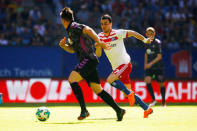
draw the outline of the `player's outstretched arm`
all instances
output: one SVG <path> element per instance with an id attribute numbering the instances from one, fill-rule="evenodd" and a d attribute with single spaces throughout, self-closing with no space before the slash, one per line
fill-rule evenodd
<path id="1" fill-rule="evenodd" d="M 95 31 L 91 28 L 87 26 L 86 25 L 83 29 L 83 33 L 88 35 L 90 37 L 97 43 L 95 47 L 97 46 L 101 46 L 100 47 L 108 50 L 111 49 L 110 46 L 109 46 L 103 42 L 101 41 L 100 40 L 98 36 Z"/>
<path id="2" fill-rule="evenodd" d="M 65 39 L 63 39 L 59 42 L 59 46 L 66 51 L 70 53 L 75 53 L 72 47 L 66 44 L 66 37 L 63 38 Z"/>
<path id="3" fill-rule="evenodd" d="M 146 71 L 147 67 L 147 54 L 145 52 L 144 61 L 144 68 Z"/>
<path id="4" fill-rule="evenodd" d="M 152 42 L 152 38 L 146 38 L 142 35 L 137 32 L 136 32 L 132 30 L 127 30 L 128 34 L 128 37 L 133 37 L 137 38 L 137 39 L 142 41 L 143 43 L 147 43 L 148 44 Z"/>

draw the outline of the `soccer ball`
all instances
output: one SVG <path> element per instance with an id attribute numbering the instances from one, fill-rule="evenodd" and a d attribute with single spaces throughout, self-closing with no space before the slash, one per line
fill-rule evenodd
<path id="1" fill-rule="evenodd" d="M 36 112 L 36 116 L 38 120 L 43 121 L 45 121 L 49 118 L 50 114 L 50 110 L 49 112 L 48 108 L 44 107 L 39 107 Z"/>

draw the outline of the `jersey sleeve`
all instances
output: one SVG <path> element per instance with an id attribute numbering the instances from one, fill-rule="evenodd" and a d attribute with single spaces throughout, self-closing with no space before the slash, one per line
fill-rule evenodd
<path id="1" fill-rule="evenodd" d="M 101 39 L 101 33 L 98 34 L 99 39 Z"/>
<path id="2" fill-rule="evenodd" d="M 127 31 L 123 29 L 119 29 L 117 32 L 117 36 L 121 39 L 127 38 L 128 36 L 128 32 Z"/>
<path id="3" fill-rule="evenodd" d="M 157 40 L 157 51 L 156 49 L 157 54 L 161 54 L 162 52 L 162 48 L 161 44 L 162 44 L 160 40 Z"/>
<path id="4" fill-rule="evenodd" d="M 70 39 L 69 42 L 72 46 L 73 41 L 74 42 L 80 41 L 79 40 L 79 38 L 82 34 L 83 29 L 85 26 L 86 25 L 76 23 L 72 23 L 74 24 L 70 27 L 69 34 L 72 36 L 68 39 Z"/>
<path id="5" fill-rule="evenodd" d="M 76 29 L 76 30 L 80 35 L 83 31 L 83 28 L 86 26 L 83 24 L 79 24 Z"/>

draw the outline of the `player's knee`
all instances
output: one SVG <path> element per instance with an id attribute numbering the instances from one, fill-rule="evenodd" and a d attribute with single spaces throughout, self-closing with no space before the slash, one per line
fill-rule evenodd
<path id="1" fill-rule="evenodd" d="M 102 92 L 103 89 L 101 88 L 100 84 L 94 84 L 90 83 L 90 86 L 93 91 L 95 94 L 100 94 L 98 93 Z"/>
<path id="2" fill-rule="evenodd" d="M 68 81 L 70 84 L 75 82 L 79 82 L 78 81 L 75 77 L 71 76 L 69 76 Z"/>
<path id="3" fill-rule="evenodd" d="M 102 92 L 102 88 L 92 88 L 94 93 L 97 94 L 101 93 Z"/>
<path id="4" fill-rule="evenodd" d="M 152 83 L 151 82 L 151 78 L 147 77 L 146 76 L 144 81 L 148 84 Z"/>
<path id="5" fill-rule="evenodd" d="M 69 74 L 68 82 L 71 83 L 78 82 L 82 80 L 82 78 L 79 73 L 75 72 L 77 71 L 72 71 L 70 75 Z"/>
<path id="6" fill-rule="evenodd" d="M 157 80 L 159 83 L 160 88 L 162 86 L 164 86 L 164 77 L 161 75 L 159 75 L 157 79 Z"/>
<path id="7" fill-rule="evenodd" d="M 69 77 L 68 80 L 69 83 L 71 84 L 75 82 L 72 78 L 73 77 Z"/>
<path id="8" fill-rule="evenodd" d="M 70 78 L 69 76 L 68 80 L 69 84 L 73 83 L 73 82 Z"/>
<path id="9" fill-rule="evenodd" d="M 113 82 L 108 76 L 107 81 L 110 85 L 112 82 Z"/>
<path id="10" fill-rule="evenodd" d="M 69 84 L 73 83 L 69 78 L 68 80 Z"/>
<path id="11" fill-rule="evenodd" d="M 159 86 L 162 87 L 164 86 L 164 83 L 163 82 L 159 82 Z"/>

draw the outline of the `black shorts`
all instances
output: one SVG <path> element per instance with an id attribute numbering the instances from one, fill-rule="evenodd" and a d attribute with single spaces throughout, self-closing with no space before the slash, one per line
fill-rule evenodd
<path id="1" fill-rule="evenodd" d="M 91 82 L 100 84 L 100 80 L 98 76 L 97 67 L 98 62 L 97 60 L 93 60 L 88 58 L 84 58 L 83 61 L 82 61 L 78 64 L 76 66 L 74 70 L 80 74 L 86 81 L 89 85 Z"/>
<path id="2" fill-rule="evenodd" d="M 145 76 L 149 76 L 153 78 L 151 79 L 154 79 L 159 82 L 164 82 L 164 78 L 163 71 L 162 69 L 149 69 L 145 70 Z"/>

